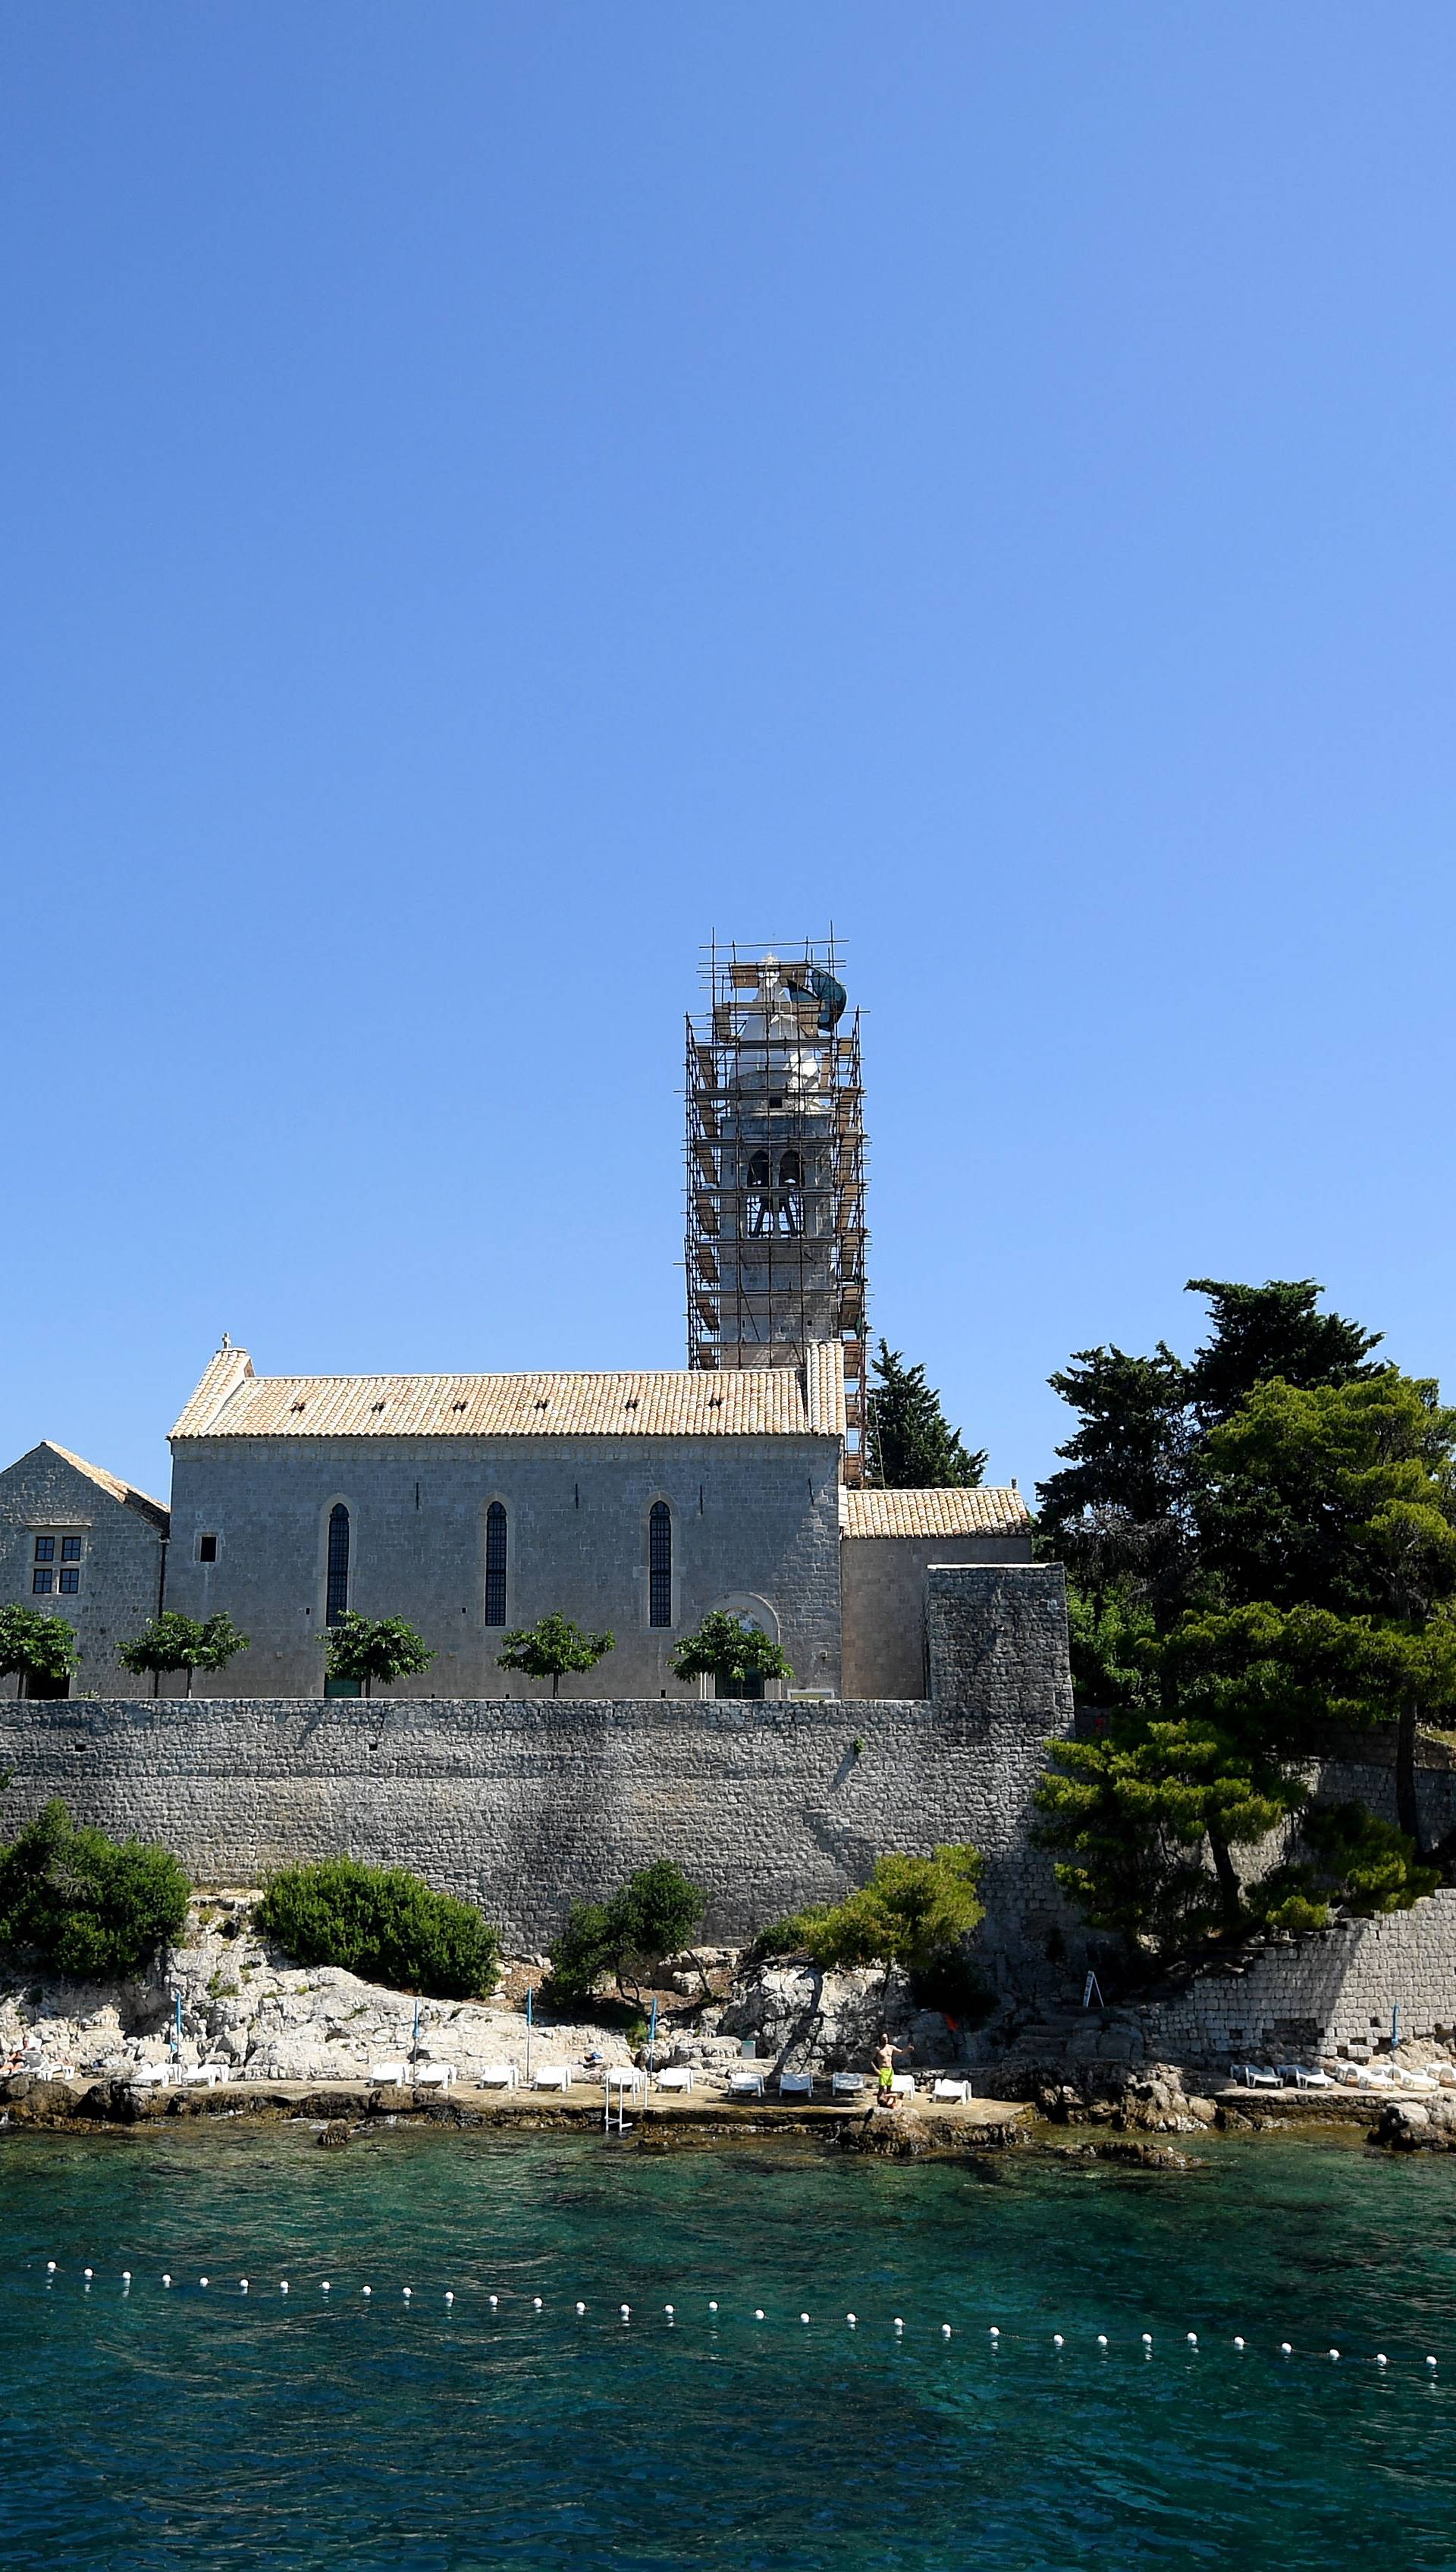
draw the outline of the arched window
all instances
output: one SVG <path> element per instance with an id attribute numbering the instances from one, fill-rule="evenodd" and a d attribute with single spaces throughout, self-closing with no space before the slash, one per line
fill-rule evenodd
<path id="1" fill-rule="evenodd" d="M 342 1503 L 337 1503 L 331 1509 L 328 1525 L 325 1619 L 327 1625 L 335 1625 L 348 1609 L 350 1539 L 349 1513 Z"/>
<path id="2" fill-rule="evenodd" d="M 507 1512 L 500 1502 L 492 1502 L 486 1515 L 485 1558 L 485 1625 L 504 1628 L 506 1621 L 506 1588 L 508 1537 Z"/>
<path id="3" fill-rule="evenodd" d="M 654 1627 L 669 1627 L 673 1622 L 672 1606 L 673 1535 L 671 1511 L 666 1503 L 659 1501 L 651 1509 L 649 1531 L 650 1624 Z"/>

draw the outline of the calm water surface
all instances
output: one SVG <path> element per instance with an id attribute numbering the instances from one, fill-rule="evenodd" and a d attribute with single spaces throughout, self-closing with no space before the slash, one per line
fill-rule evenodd
<path id="1" fill-rule="evenodd" d="M 595 2140 L 380 2132 L 323 2155 L 308 2131 L 214 2130 L 81 2139 L 0 2135 L 0 2551 L 5 2566 L 596 2566 L 876 2567 L 1168 2565 L 1456 2567 L 1456 2159 L 1389 2164 L 1344 2143 L 1221 2142 L 1188 2180 L 1017 2161 L 896 2171 L 777 2148 L 652 2158 Z"/>

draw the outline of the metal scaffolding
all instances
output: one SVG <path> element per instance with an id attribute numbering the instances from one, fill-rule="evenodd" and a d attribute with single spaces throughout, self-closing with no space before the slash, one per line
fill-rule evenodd
<path id="1" fill-rule="evenodd" d="M 687 1248 L 689 1365 L 704 1370 L 799 1364 L 807 1342 L 837 1340 L 843 1349 L 848 1417 L 845 1476 L 852 1485 L 862 1481 L 866 1330 L 865 1146 L 858 1009 L 850 1017 L 833 935 L 786 951 L 712 944 L 702 953 L 706 1012 L 687 1021 Z"/>

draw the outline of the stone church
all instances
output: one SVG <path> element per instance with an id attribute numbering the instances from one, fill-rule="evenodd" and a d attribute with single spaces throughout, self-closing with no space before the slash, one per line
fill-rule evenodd
<path id="1" fill-rule="evenodd" d="M 616 1642 L 596 1672 L 562 1682 L 567 1695 L 640 1699 L 699 1695 L 670 1669 L 673 1647 L 715 1608 L 745 1616 L 783 1644 L 794 1678 L 775 1687 L 804 1699 L 920 1699 L 926 1692 L 926 1575 L 932 1566 L 1031 1562 L 1031 1523 L 1014 1487 L 887 1491 L 868 1487 L 863 1436 L 866 1334 L 859 1044 L 831 947 L 792 958 L 712 954 L 706 1014 L 689 1022 L 689 1359 L 682 1371 L 350 1376 L 259 1376 L 245 1348 L 222 1345 L 173 1426 L 170 1507 L 47 1441 L 0 1474 L 0 1598 L 62 1612 L 79 1635 L 78 1694 L 135 1694 L 114 1650 L 163 1607 L 200 1618 L 225 1609 L 251 1641 L 210 1693 L 272 1699 L 321 1697 L 327 1627 L 345 1610 L 406 1617 L 436 1655 L 428 1671 L 390 1693 L 418 1698 L 517 1699 L 546 1689 L 496 1665 L 505 1632 L 557 1609 Z"/>

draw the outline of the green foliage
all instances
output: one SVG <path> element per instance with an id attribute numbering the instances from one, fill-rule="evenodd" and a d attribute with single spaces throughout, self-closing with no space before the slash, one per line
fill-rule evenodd
<path id="1" fill-rule="evenodd" d="M 1150 1608 L 1118 1584 L 1097 1595 L 1073 1585 L 1068 1590 L 1069 1637 L 1074 1688 L 1078 1702 L 1107 1711 L 1119 1709 L 1156 1712 L 1160 1703 L 1156 1622 Z"/>
<path id="2" fill-rule="evenodd" d="M 971 1452 L 945 1418 L 939 1394 L 927 1384 L 924 1363 L 907 1367 L 900 1352 L 892 1352 L 881 1338 L 867 1401 L 868 1455 L 871 1482 L 882 1488 L 976 1487 L 981 1483 L 988 1457 L 985 1451 Z"/>
<path id="3" fill-rule="evenodd" d="M 574 1903 L 565 1928 L 550 1947 L 552 1992 L 564 1999 L 588 2000 L 604 1972 L 613 1972 L 620 1992 L 630 1983 L 635 1992 L 652 1979 L 664 1959 L 690 1943 L 703 1920 L 708 1896 L 673 1860 L 660 1859 L 639 1870 L 605 1903 Z"/>
<path id="4" fill-rule="evenodd" d="M 169 1610 L 151 1620 L 140 1635 L 117 1645 L 117 1659 L 134 1674 L 187 1672 L 187 1694 L 192 1695 L 194 1671 L 213 1672 L 223 1670 L 237 1653 L 248 1647 L 248 1638 L 238 1630 L 229 1614 L 219 1612 L 203 1622 Z"/>
<path id="5" fill-rule="evenodd" d="M 259 1930 L 300 1963 L 338 1967 L 390 1988 L 445 1998 L 472 1999 L 489 1995 L 498 1980 L 500 1947 L 496 1932 L 475 1905 L 436 1891 L 404 1868 L 371 1866 L 347 1857 L 282 1870 L 269 1878 L 254 1914 Z"/>
<path id="6" fill-rule="evenodd" d="M 1440 1870 L 1417 1862 L 1414 1841 L 1355 1801 L 1311 1809 L 1302 1818 L 1300 1836 L 1310 1856 L 1276 1868 L 1253 1888 L 1249 1898 L 1252 1915 L 1267 1927 L 1299 1930 L 1326 1926 L 1333 1903 L 1360 1917 L 1403 1910 L 1436 1888 Z"/>
<path id="7" fill-rule="evenodd" d="M 760 1952 L 770 1952 L 768 1937 L 782 1942 L 777 1952 L 802 1951 L 823 1971 L 874 1965 L 901 1965 L 914 1976 L 930 1976 L 959 1950 L 962 1941 L 985 1915 L 977 1891 L 982 1865 L 980 1853 L 967 1843 L 937 1846 L 929 1858 L 891 1852 L 877 1858 L 868 1882 L 837 1903 L 807 1907 L 755 1941 Z"/>
<path id="8" fill-rule="evenodd" d="M 497 1657 L 498 1665 L 537 1677 L 551 1676 L 553 1697 L 558 1696 L 560 1675 L 591 1669 L 615 1646 L 615 1635 L 611 1630 L 596 1634 L 588 1632 L 558 1611 L 551 1611 L 530 1628 L 512 1630 L 504 1636 L 505 1647 Z"/>
<path id="9" fill-rule="evenodd" d="M 79 1657 L 75 1630 L 64 1617 L 18 1605 L 0 1607 L 0 1675 L 19 1676 L 24 1682 L 60 1688 L 74 1671 Z"/>
<path id="10" fill-rule="evenodd" d="M 1211 1279 L 1189 1280 L 1187 1290 L 1206 1296 L 1212 1308 L 1213 1336 L 1198 1353 L 1189 1374 L 1189 1394 L 1205 1427 L 1232 1416 L 1257 1386 L 1276 1378 L 1298 1387 L 1342 1384 L 1376 1372 L 1366 1361 L 1382 1338 L 1335 1314 L 1319 1314 L 1314 1307 L 1323 1289 L 1313 1281 L 1269 1281 L 1258 1287 Z"/>
<path id="11" fill-rule="evenodd" d="M 402 1616 L 371 1618 L 347 1610 L 327 1629 L 326 1666 L 329 1677 L 363 1683 L 365 1697 L 371 1696 L 373 1683 L 389 1684 L 400 1677 L 425 1671 L 436 1655 Z"/>
<path id="12" fill-rule="evenodd" d="M 64 1803 L 53 1799 L 0 1855 L 0 1946 L 35 1949 L 57 1970 L 74 1975 L 121 1977 L 143 1969 L 161 1946 L 177 1938 L 185 1923 L 192 1886 L 177 1860 L 165 1849 L 133 1840 L 117 1844 L 97 1830 L 74 1823 Z"/>
<path id="13" fill-rule="evenodd" d="M 686 1680 L 704 1673 L 714 1677 L 722 1693 L 742 1695 L 755 1691 L 765 1679 L 775 1677 L 791 1679 L 794 1673 L 778 1642 L 747 1621 L 723 1609 L 708 1612 L 696 1632 L 682 1641 L 670 1655 L 670 1665 L 677 1676 Z"/>

